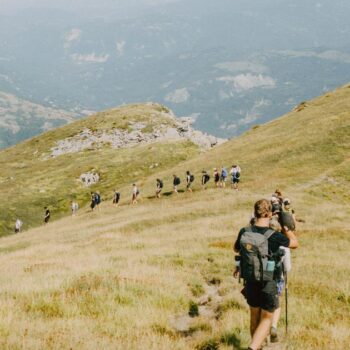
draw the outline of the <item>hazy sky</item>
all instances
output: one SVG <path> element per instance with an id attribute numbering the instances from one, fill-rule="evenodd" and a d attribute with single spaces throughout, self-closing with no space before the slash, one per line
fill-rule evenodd
<path id="1" fill-rule="evenodd" d="M 56 1 L 48 0 L 0 0 L 0 12 L 4 12 L 21 10 L 30 7 L 37 7 L 56 8 L 77 11 L 91 9 L 89 10 L 102 9 L 105 11 L 109 9 L 116 9 L 131 10 L 136 8 L 140 9 L 164 4 L 179 2 L 185 0 L 98 0 L 100 1 L 92 0 L 54 0 Z"/>

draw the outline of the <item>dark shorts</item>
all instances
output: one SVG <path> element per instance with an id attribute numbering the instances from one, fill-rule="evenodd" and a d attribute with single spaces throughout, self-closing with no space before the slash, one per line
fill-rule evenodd
<path id="1" fill-rule="evenodd" d="M 270 282 L 247 282 L 245 289 L 245 296 L 250 307 L 260 308 L 269 312 L 275 311 L 279 306 L 278 290 L 276 281 L 272 281 Z"/>
<path id="2" fill-rule="evenodd" d="M 232 181 L 233 184 L 238 184 L 240 180 L 236 178 L 233 178 Z"/>

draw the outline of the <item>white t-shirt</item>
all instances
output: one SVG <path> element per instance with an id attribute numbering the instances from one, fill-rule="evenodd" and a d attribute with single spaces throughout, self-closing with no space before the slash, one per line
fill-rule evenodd
<path id="1" fill-rule="evenodd" d="M 22 222 L 20 219 L 17 219 L 15 224 L 15 228 L 18 230 L 21 228 L 23 223 Z"/>

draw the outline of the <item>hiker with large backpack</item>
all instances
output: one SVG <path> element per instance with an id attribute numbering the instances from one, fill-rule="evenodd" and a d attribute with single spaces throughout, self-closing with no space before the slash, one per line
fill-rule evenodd
<path id="1" fill-rule="evenodd" d="M 239 165 L 233 165 L 230 171 L 231 179 L 231 188 L 236 189 L 234 190 L 238 191 L 238 185 L 240 181 L 241 173 L 241 169 Z"/>
<path id="2" fill-rule="evenodd" d="M 191 186 L 194 181 L 195 178 L 193 174 L 190 173 L 190 171 L 187 171 L 186 174 L 186 182 L 187 186 L 186 184 L 187 191 L 192 192 L 192 190 Z"/>
<path id="3" fill-rule="evenodd" d="M 210 180 L 210 176 L 206 170 L 203 170 L 202 173 L 202 188 L 205 189 L 206 189 L 206 185 L 209 181 Z"/>
<path id="4" fill-rule="evenodd" d="M 164 185 L 163 186 L 163 181 L 161 179 L 157 179 L 156 182 L 156 197 L 159 198 L 161 197 L 161 193 Z"/>
<path id="5" fill-rule="evenodd" d="M 173 178 L 173 188 L 175 193 L 178 194 L 178 186 L 179 186 L 181 182 L 180 178 L 176 175 L 174 173 Z"/>
<path id="6" fill-rule="evenodd" d="M 298 247 L 298 241 L 294 233 L 287 228 L 289 227 L 283 227 L 283 233 L 275 231 L 269 228 L 270 220 L 272 216 L 272 206 L 270 201 L 263 199 L 255 203 L 254 208 L 254 215 L 256 219 L 254 225 L 241 229 L 234 246 L 235 251 L 240 254 L 239 269 L 240 278 L 244 279 L 244 288 L 242 293 L 245 297 L 250 308 L 250 331 L 252 339 L 248 349 L 253 350 L 260 349 L 264 341 L 269 334 L 275 310 L 279 308 L 278 288 L 278 284 L 282 253 L 280 247 L 290 248 L 294 249 Z M 237 270 L 233 276 L 237 277 Z"/>

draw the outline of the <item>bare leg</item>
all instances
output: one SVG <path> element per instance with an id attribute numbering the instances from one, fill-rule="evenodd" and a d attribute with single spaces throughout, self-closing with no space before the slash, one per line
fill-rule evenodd
<path id="1" fill-rule="evenodd" d="M 250 329 L 251 337 L 253 337 L 255 331 L 260 321 L 261 308 L 256 308 L 250 307 Z"/>
<path id="2" fill-rule="evenodd" d="M 273 312 L 272 327 L 273 327 L 277 329 L 278 323 L 280 317 L 281 311 L 281 307 L 277 308 L 279 309 L 276 309 L 274 313 Z"/>
<path id="3" fill-rule="evenodd" d="M 250 346 L 251 349 L 255 350 L 259 349 L 268 335 L 270 331 L 270 328 L 272 323 L 273 313 L 269 312 L 265 310 L 261 310 L 260 319 L 259 323 L 252 337 L 252 340 Z M 252 329 L 252 324 L 251 327 Z"/>

